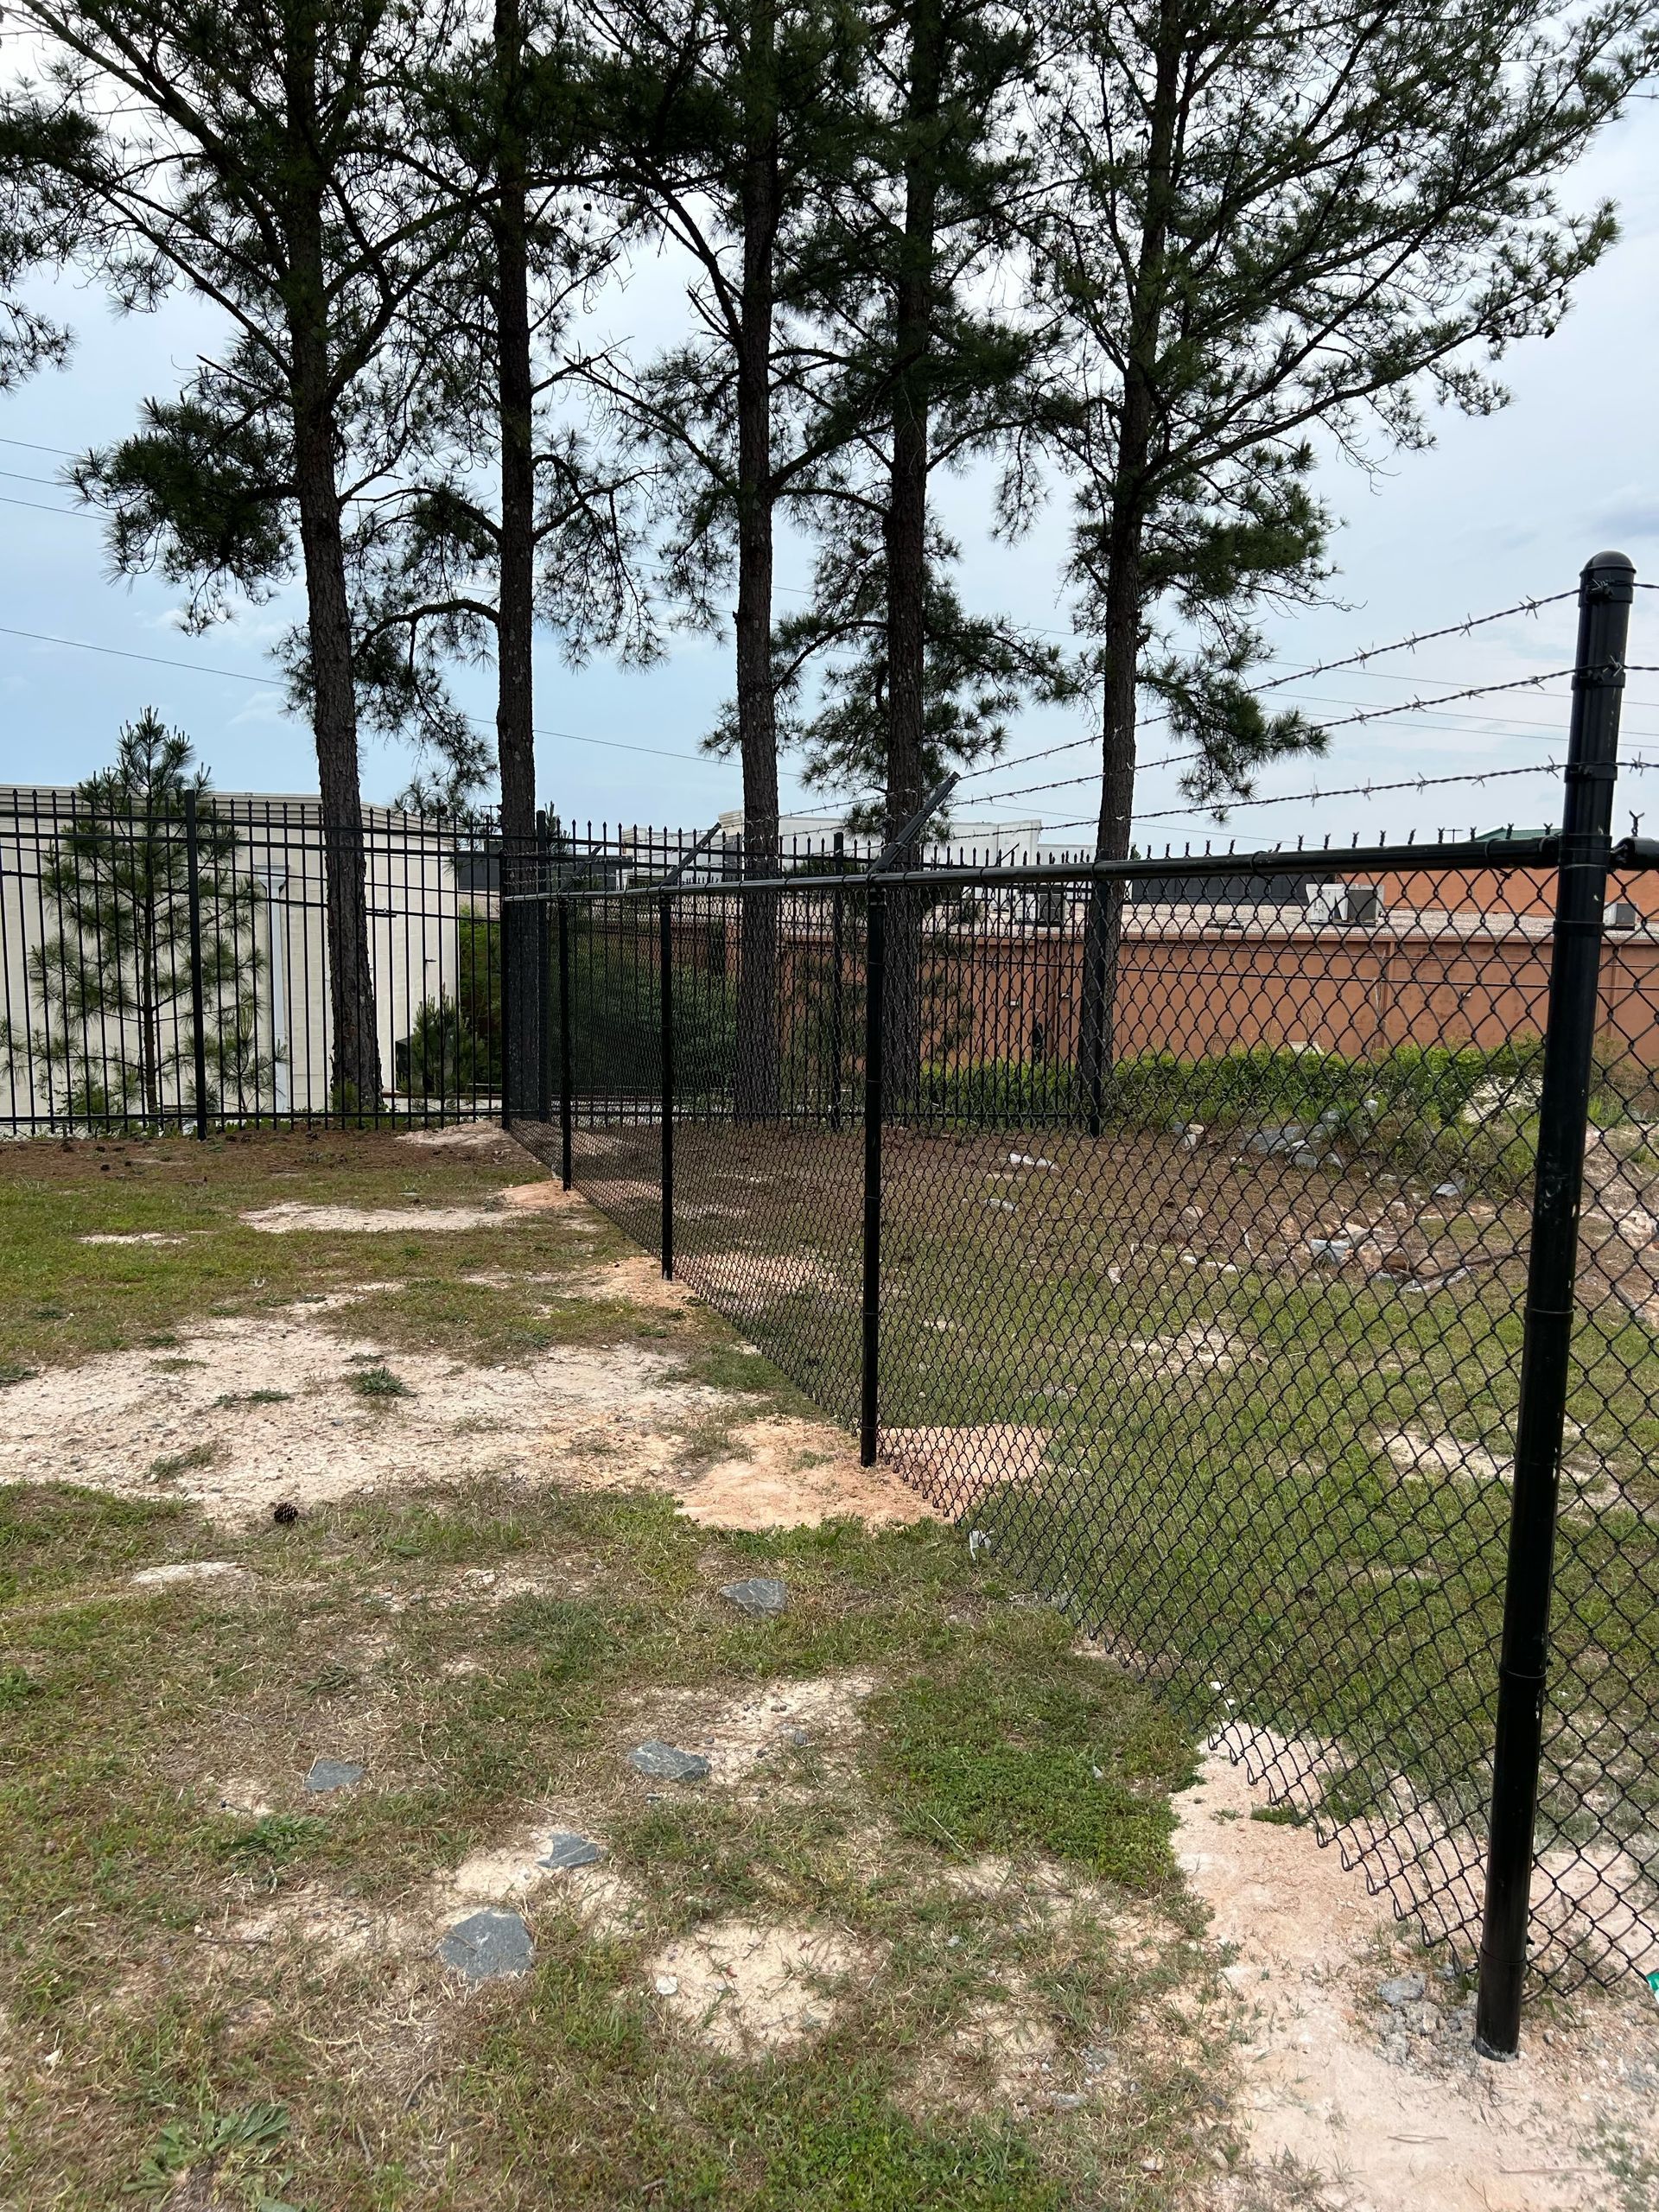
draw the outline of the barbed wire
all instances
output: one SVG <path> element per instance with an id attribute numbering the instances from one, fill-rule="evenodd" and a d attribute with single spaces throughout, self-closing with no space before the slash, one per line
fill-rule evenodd
<path id="1" fill-rule="evenodd" d="M 1535 676 L 1488 684 L 1469 686 L 1450 693 L 1366 709 L 1322 724 L 1325 730 L 1342 728 L 1453 703 L 1459 700 L 1536 687 L 1573 672 L 1569 669 L 1538 672 Z M 1085 775 L 984 794 L 985 803 L 996 803 L 1094 780 L 1094 771 Z M 1202 757 L 1202 751 L 1171 756 L 1163 760 L 1136 764 L 1136 774 Z M 1487 772 L 1528 772 L 1519 770 Z"/>
<path id="2" fill-rule="evenodd" d="M 1357 796 L 1368 798 L 1384 792 L 1425 790 L 1456 785 L 1483 785 L 1490 782 L 1520 776 L 1561 772 L 1563 763 L 1553 761 L 1528 763 L 1521 766 L 1430 777 L 1422 776 L 1384 782 L 1370 779 L 1361 785 L 1287 794 L 1227 799 L 1213 803 L 1159 810 L 1135 817 L 1140 822 L 1205 814 L 1217 816 L 1241 808 L 1290 804 L 1315 804 L 1334 798 Z M 1047 826 L 1058 830 L 1086 826 L 1088 817 Z M 1634 761 L 1626 765 L 1636 766 L 1656 765 Z"/>
<path id="3" fill-rule="evenodd" d="M 1496 608 L 1488 615 L 1468 615 L 1461 621 L 1447 621 L 1434 631 L 1417 631 L 1408 637 L 1396 637 L 1383 646 L 1369 646 L 1328 661 L 1309 661 L 1247 688 L 1252 696 L 1345 668 L 1360 668 L 1392 652 L 1408 652 L 1443 637 L 1466 637 L 1493 621 L 1505 621 L 1512 615 L 1534 615 L 1544 606 L 1560 606 L 1560 600 L 1575 600 L 1576 591 L 1554 591 Z M 1354 715 L 1324 728 L 1344 728 L 1364 719 L 1381 719 L 1387 715 L 1408 715 L 1419 708 L 1480 696 L 1490 690 L 1518 690 L 1535 683 L 1551 683 L 1558 675 L 1573 675 L 1570 667 L 1516 680 L 1513 686 L 1495 683 L 1445 694 L 1445 699 L 1408 700 L 1396 708 L 1374 708 L 1370 715 Z M 971 777 L 988 777 L 1038 761 L 1052 761 L 1062 753 L 1099 743 L 1098 736 L 1079 736 L 1036 752 L 1022 752 L 1018 761 L 992 761 L 982 767 L 965 767 L 957 781 L 967 783 Z M 1136 728 L 1150 731 L 1168 721 L 1169 715 L 1152 715 Z M 991 797 L 1020 797 L 1016 794 L 988 794 Z M 1409 683 L 1409 677 L 1399 677 L 1402 683 Z"/>

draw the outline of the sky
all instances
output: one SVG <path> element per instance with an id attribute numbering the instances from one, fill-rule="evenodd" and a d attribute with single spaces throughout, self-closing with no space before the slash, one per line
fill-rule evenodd
<path id="1" fill-rule="evenodd" d="M 1438 416 L 1436 445 L 1366 474 L 1333 454 L 1321 467 L 1318 491 L 1340 519 L 1331 604 L 1268 621 L 1276 696 L 1331 728 L 1325 760 L 1279 764 L 1257 785 L 1272 804 L 1234 809 L 1226 823 L 1185 810 L 1174 767 L 1143 769 L 1137 791 L 1139 848 L 1398 836 L 1558 819 L 1560 780 L 1541 767 L 1561 755 L 1575 615 L 1569 600 L 1321 676 L 1301 672 L 1370 647 L 1574 589 L 1579 567 L 1595 550 L 1617 546 L 1659 582 L 1659 425 L 1652 369 L 1659 351 L 1659 105 L 1638 101 L 1573 175 L 1570 197 L 1617 200 L 1624 235 L 1586 281 L 1558 334 L 1517 347 L 1502 367 L 1514 403 L 1494 417 Z M 72 363 L 0 399 L 0 783 L 72 784 L 109 760 L 120 724 L 149 705 L 188 734 L 221 790 L 299 793 L 316 788 L 310 731 L 288 712 L 265 654 L 299 606 L 295 590 L 202 638 L 181 632 L 175 590 L 156 577 L 111 580 L 99 524 L 58 480 L 71 454 L 129 431 L 146 396 L 170 394 L 220 333 L 211 310 L 178 296 L 151 315 L 115 318 L 97 293 L 64 283 L 48 289 L 78 340 Z M 565 667 L 551 639 L 541 645 L 537 678 L 539 798 L 566 819 L 705 826 L 740 800 L 738 768 L 698 749 L 730 689 L 729 633 L 675 634 L 652 668 Z M 1007 766 L 968 780 L 962 819 L 1041 822 L 1049 843 L 1080 842 L 1094 810 L 1088 705 L 1027 712 L 1010 731 Z M 983 476 L 944 482 L 938 511 L 963 550 L 963 599 L 1065 638 L 1065 499 L 1058 492 L 1017 548 L 991 543 Z M 1637 594 L 1630 658 L 1654 668 L 1632 676 L 1625 702 L 1624 760 L 1659 759 L 1659 593 Z M 370 740 L 364 749 L 365 797 L 385 802 L 408 781 L 412 760 L 401 745 Z M 643 336 L 672 321 L 671 280 L 647 268 L 630 291 L 626 317 Z M 1482 684 L 1538 678 L 1516 692 L 1341 726 L 1344 718 Z M 1632 766 L 1620 781 L 1618 827 L 1646 812 L 1659 823 L 1659 781 Z M 786 544 L 778 563 L 780 613 L 807 582 L 805 549 Z M 493 708 L 490 670 L 458 672 L 462 707 L 488 721 Z M 784 806 L 826 811 L 785 763 Z M 1493 780 L 1417 787 L 1417 779 L 1477 774 Z M 1156 728 L 1147 728 L 1141 759 L 1160 758 Z"/>

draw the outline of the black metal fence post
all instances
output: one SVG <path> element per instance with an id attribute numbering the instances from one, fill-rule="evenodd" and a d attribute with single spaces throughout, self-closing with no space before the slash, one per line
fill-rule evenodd
<path id="1" fill-rule="evenodd" d="M 547 904 L 550 878 L 551 839 L 545 810 L 537 810 L 537 903 L 532 910 L 536 918 L 537 1022 L 534 1028 L 537 1046 L 537 1120 L 543 1128 L 550 1119 L 553 1068 L 553 1039 L 550 1016 L 551 950 L 550 917 Z"/>
<path id="2" fill-rule="evenodd" d="M 664 1279 L 672 1280 L 674 1213 L 673 1185 L 674 1087 L 673 994 L 672 974 L 673 927 L 671 895 L 664 893 L 660 899 L 659 979 L 661 1106 L 661 1257 Z"/>
<path id="3" fill-rule="evenodd" d="M 861 1335 L 860 1452 L 861 1465 L 873 1466 L 878 1455 L 882 1127 L 884 1110 L 883 1038 L 885 1007 L 885 892 L 873 884 L 868 894 L 866 938 L 866 1022 L 864 1119 L 865 1146 L 862 1238 Z"/>
<path id="4" fill-rule="evenodd" d="M 199 825 L 197 792 L 187 789 L 183 799 L 186 842 L 188 918 L 189 946 L 189 982 L 193 1038 L 196 1134 L 198 1140 L 205 1141 L 208 1135 L 205 998 L 201 932 Z"/>
<path id="5" fill-rule="evenodd" d="M 1556 1524 L 1558 1479 L 1568 1385 L 1584 1159 L 1596 1030 L 1620 704 L 1634 567 L 1622 554 L 1602 553 L 1583 569 L 1546 1029 L 1502 1647 L 1476 2028 L 1476 2046 L 1489 2057 L 1510 2057 L 1516 2052 L 1526 1961 Z"/>
<path id="6" fill-rule="evenodd" d="M 844 893 L 837 888 L 831 899 L 831 947 L 832 964 L 829 1049 L 829 1120 L 831 1131 L 837 1134 L 842 1128 L 844 982 Z M 836 830 L 834 836 L 834 867 L 837 877 L 842 873 L 844 862 L 844 833 Z"/>
<path id="7" fill-rule="evenodd" d="M 512 878 L 506 836 L 501 836 L 498 878 L 501 893 L 498 900 L 498 981 L 500 1012 L 499 1034 L 500 1124 L 504 1131 L 511 1128 L 513 1118 L 513 1092 L 516 1068 L 515 1025 L 517 1014 L 516 909 L 509 894 Z"/>
<path id="8" fill-rule="evenodd" d="M 560 1150 L 562 1185 L 568 1192 L 573 1185 L 573 1101 L 574 1075 L 572 1042 L 571 970 L 568 896 L 561 894 L 556 900 L 557 953 L 559 987 L 560 1103 Z"/>

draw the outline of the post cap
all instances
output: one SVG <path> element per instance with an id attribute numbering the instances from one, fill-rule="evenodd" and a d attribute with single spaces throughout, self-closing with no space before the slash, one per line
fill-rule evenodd
<path id="1" fill-rule="evenodd" d="M 1606 550 L 1594 555 L 1585 565 L 1580 573 L 1581 605 L 1592 602 L 1624 604 L 1633 601 L 1636 573 L 1634 563 L 1622 551 Z"/>

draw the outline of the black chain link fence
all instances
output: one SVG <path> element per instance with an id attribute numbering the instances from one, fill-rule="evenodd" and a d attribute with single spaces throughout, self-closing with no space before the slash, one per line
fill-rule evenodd
<path id="1" fill-rule="evenodd" d="M 1155 1679 L 1188 1723 L 1262 1777 L 1286 1820 L 1311 1821 L 1403 1914 L 1467 1962 L 1479 1938 L 1556 874 L 1550 847 L 1497 842 L 1489 849 L 1375 852 L 1358 873 L 1276 858 L 1128 868 L 1115 880 L 1033 870 L 837 881 L 823 861 L 771 887 L 713 883 L 554 899 L 570 982 L 562 1061 L 574 1181 L 644 1246 L 663 1249 L 664 1046 L 671 1065 L 673 1268 L 832 1416 L 852 1426 L 873 1379 L 881 1459 L 1127 1664 Z M 1532 1968 L 1560 1986 L 1659 1970 L 1659 878 L 1633 853 L 1611 887 L 1590 1103 L 1576 1332 L 1569 1382 L 1531 1931 Z M 874 1379 L 861 1330 L 872 1146 L 879 1146 L 879 1326 Z M 882 1024 L 880 1110 L 865 1085 L 874 1010 Z M 872 901 L 885 927 L 872 1008 Z"/>

